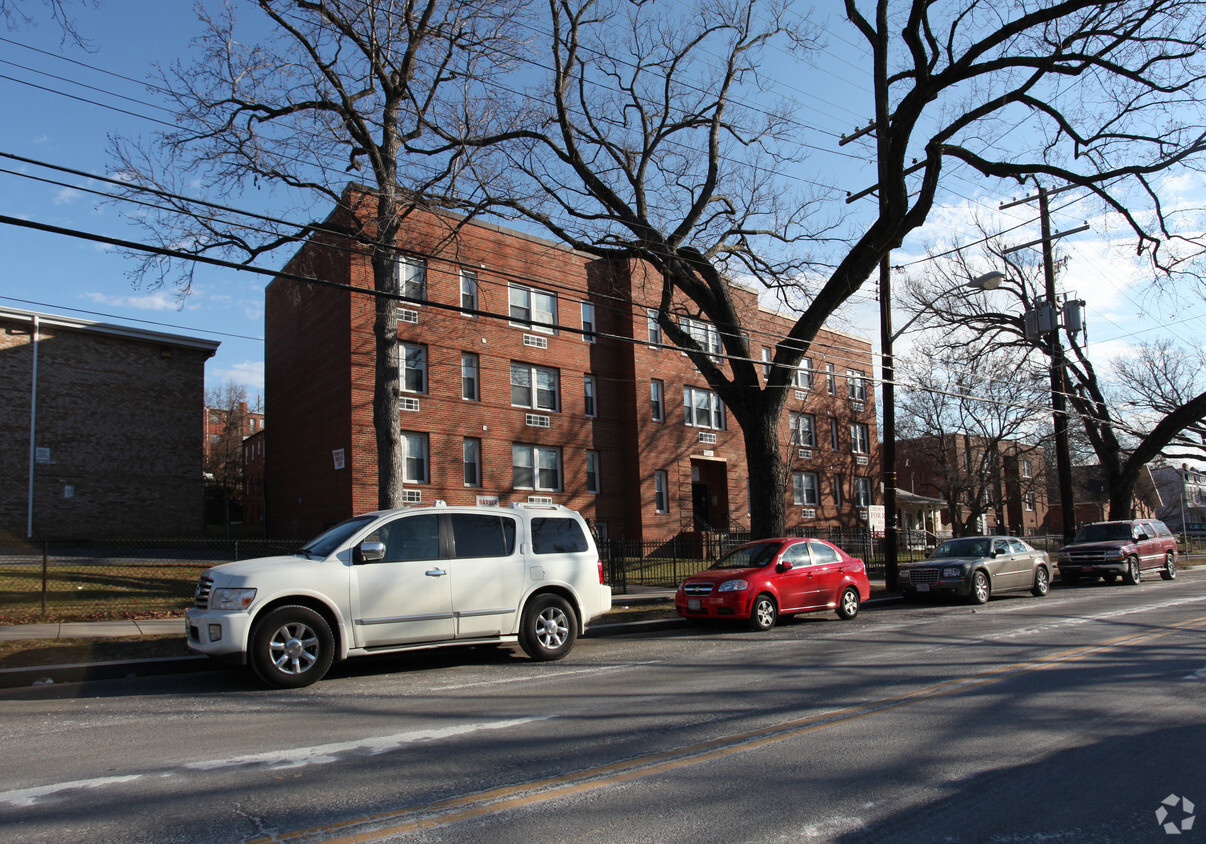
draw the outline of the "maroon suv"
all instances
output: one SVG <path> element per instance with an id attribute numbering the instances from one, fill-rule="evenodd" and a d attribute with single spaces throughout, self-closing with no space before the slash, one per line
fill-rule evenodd
<path id="1" fill-rule="evenodd" d="M 1144 571 L 1159 571 L 1164 580 L 1173 580 L 1177 572 L 1177 548 L 1176 539 L 1162 521 L 1142 519 L 1091 523 L 1081 527 L 1072 543 L 1060 549 L 1058 557 L 1058 567 L 1061 580 L 1066 584 L 1073 585 L 1082 580 L 1094 580 L 1101 576 L 1108 582 L 1114 582 L 1121 576 L 1124 582 L 1132 585 L 1139 582 Z"/>

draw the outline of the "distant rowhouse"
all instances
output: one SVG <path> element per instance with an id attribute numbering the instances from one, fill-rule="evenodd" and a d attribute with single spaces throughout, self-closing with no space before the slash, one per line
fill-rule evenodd
<path id="1" fill-rule="evenodd" d="M 402 388 L 398 397 L 406 446 L 405 493 L 408 502 L 555 502 L 583 512 L 603 535 L 656 541 L 690 530 L 740 528 L 749 524 L 748 477 L 741 430 L 686 356 L 663 339 L 651 312 L 661 289 L 643 265 L 608 263 L 523 233 L 413 209 L 398 241 L 397 290 L 411 300 L 397 305 Z M 269 536 L 303 536 L 377 504 L 377 467 L 372 415 L 374 360 L 372 276 L 369 257 L 351 241 L 315 236 L 290 260 L 283 272 L 363 288 L 363 295 L 281 276 L 267 288 L 265 405 L 273 441 L 266 466 L 265 507 Z M 788 463 L 788 527 L 864 524 L 880 492 L 870 343 L 844 334 L 823 331 L 796 376 L 779 429 Z M 793 321 L 760 306 L 755 291 L 734 286 L 731 293 L 751 319 L 750 355 L 766 361 Z M 707 348 L 721 349 L 715 328 L 683 311 L 681 323 Z"/>
<path id="2" fill-rule="evenodd" d="M 0 310 L 0 478 L 0 533 L 16 537 L 78 537 L 198 535 L 203 510 L 202 429 L 196 416 L 203 405 L 204 364 L 217 350 L 218 342 L 11 308 Z"/>

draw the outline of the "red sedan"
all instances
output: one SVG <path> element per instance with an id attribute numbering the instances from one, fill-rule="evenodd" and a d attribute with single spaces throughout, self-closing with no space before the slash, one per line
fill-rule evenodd
<path id="1" fill-rule="evenodd" d="M 841 619 L 853 618 L 871 592 L 863 560 L 850 556 L 833 544 L 817 539 L 778 538 L 755 541 L 737 547 L 723 556 L 710 568 L 683 581 L 675 596 L 676 611 L 682 617 L 695 619 L 746 620 L 751 629 L 762 631 L 772 628 L 779 616 L 834 608 Z"/>

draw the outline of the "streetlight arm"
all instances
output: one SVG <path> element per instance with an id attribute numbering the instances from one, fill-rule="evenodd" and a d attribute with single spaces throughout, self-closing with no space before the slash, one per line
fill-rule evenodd
<path id="1" fill-rule="evenodd" d="M 961 287 L 985 291 L 998 288 L 1005 279 L 1005 274 L 999 271 L 991 271 L 961 285 Z M 927 303 L 902 326 L 892 334 L 890 339 L 893 343 L 897 339 L 918 319 L 928 310 L 932 308 L 938 299 L 953 292 L 959 288 L 952 288 L 941 292 Z"/>

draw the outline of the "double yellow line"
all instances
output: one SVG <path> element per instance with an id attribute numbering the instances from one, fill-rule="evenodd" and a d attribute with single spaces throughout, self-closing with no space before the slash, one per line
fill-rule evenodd
<path id="1" fill-rule="evenodd" d="M 1153 640 L 1169 634 L 1206 625 L 1206 615 L 1169 626 L 1110 639 L 1031 660 L 1003 666 L 935 684 L 906 693 L 685 746 L 551 777 L 331 824 L 252 839 L 251 844 L 312 838 L 336 844 L 369 842 L 568 797 L 748 751 L 871 716 L 882 711 L 923 702 L 992 684 L 1019 674 L 1086 657 L 1099 652 Z M 354 832 L 355 827 L 373 827 L 363 832 Z"/>

